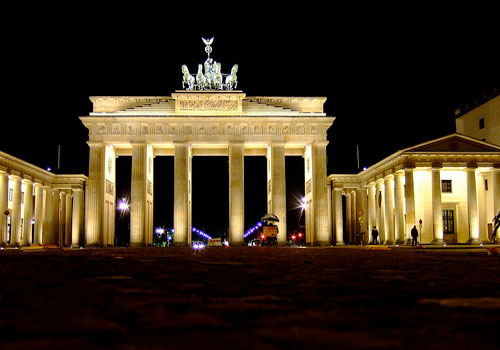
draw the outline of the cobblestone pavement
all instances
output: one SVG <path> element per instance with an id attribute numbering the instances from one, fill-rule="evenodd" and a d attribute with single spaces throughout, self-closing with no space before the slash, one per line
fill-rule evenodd
<path id="1" fill-rule="evenodd" d="M 179 348 L 222 349 L 403 348 L 407 349 L 444 348 L 463 349 L 500 347 L 500 257 L 487 255 L 485 249 L 456 251 L 409 249 L 373 250 L 362 248 L 325 248 L 213 247 L 200 251 L 178 248 L 118 248 L 71 250 L 50 249 L 40 250 L 4 250 L 0 252 L 0 349 L 175 349 Z"/>

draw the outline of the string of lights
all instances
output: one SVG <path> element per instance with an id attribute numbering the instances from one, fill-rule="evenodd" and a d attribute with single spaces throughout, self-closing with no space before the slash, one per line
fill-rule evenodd
<path id="1" fill-rule="evenodd" d="M 262 224 L 259 220 L 256 225 L 248 229 L 245 233 L 243 237 L 246 238 L 250 235 L 256 231 L 261 227 L 262 227 Z"/>

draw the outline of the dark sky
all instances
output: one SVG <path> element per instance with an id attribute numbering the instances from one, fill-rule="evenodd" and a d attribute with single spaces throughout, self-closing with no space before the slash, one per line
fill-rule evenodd
<path id="1" fill-rule="evenodd" d="M 221 63 L 223 72 L 229 72 L 233 64 L 239 64 L 239 87 L 249 96 L 326 96 L 325 112 L 337 118 L 329 132 L 328 173 L 357 172 L 355 145 L 359 145 L 361 166 L 369 166 L 402 148 L 452 133 L 455 129 L 454 110 L 500 88 L 497 13 L 493 8 L 460 8 L 369 6 L 356 4 L 351 7 L 327 7 L 312 3 L 274 7 L 269 4 L 220 5 L 215 3 L 192 4 L 185 9 L 143 3 L 127 6 L 122 3 L 110 5 L 85 2 L 68 9 L 45 4 L 8 11 L 12 23 L 4 31 L 3 70 L 4 98 L 0 150 L 42 167 L 57 167 L 57 146 L 61 145 L 62 171 L 88 174 L 87 132 L 77 117 L 91 111 L 90 95 L 169 95 L 181 86 L 181 65 L 186 64 L 193 71 L 206 57 L 201 37 L 214 37 L 212 58 Z M 206 162 L 228 164 L 222 159 L 196 160 L 195 167 L 204 169 Z M 299 160 L 289 160 L 292 172 L 303 173 Z M 291 179 L 290 191 L 300 191 L 293 183 L 303 181 L 303 175 L 298 175 L 299 180 Z M 256 207 L 256 213 L 265 210 L 265 206 L 246 203 L 246 208 Z M 251 159 L 252 167 L 265 170 L 265 164 Z M 215 172 L 214 179 L 227 173 L 227 166 L 220 174 Z M 198 191 L 207 191 L 208 181 Z M 227 208 L 227 198 L 220 205 Z M 195 214 L 205 210 L 195 207 Z"/>

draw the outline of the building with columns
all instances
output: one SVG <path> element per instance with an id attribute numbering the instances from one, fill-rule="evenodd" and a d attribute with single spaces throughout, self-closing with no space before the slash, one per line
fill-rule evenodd
<path id="1" fill-rule="evenodd" d="M 54 244 L 52 245 L 78 247 L 83 241 L 83 220 L 84 190 L 87 177 L 83 175 L 57 175 L 42 169 L 3 152 L 0 152 L 0 246 L 21 246 Z"/>
<path id="2" fill-rule="evenodd" d="M 423 244 L 468 243 L 475 244 L 491 241 L 492 227 L 492 219 L 500 210 L 500 146 L 459 134 L 453 134 L 397 152 L 358 174 L 347 175 L 335 174 L 329 176 L 329 190 L 332 205 L 331 218 L 333 238 L 337 246 L 356 242 L 356 232 L 365 232 L 361 237 L 364 243 L 371 243 L 371 229 L 376 226 L 380 234 L 379 238 L 382 244 L 403 244 L 411 241 L 410 230 L 416 225 Z"/>
<path id="3" fill-rule="evenodd" d="M 248 156 L 265 156 L 267 160 L 267 177 L 268 211 L 279 217 L 279 243 L 284 244 L 286 240 L 286 201 L 285 156 L 304 156 L 305 192 L 308 204 L 306 212 L 306 235 L 309 244 L 329 245 L 331 241 L 329 217 L 329 203 L 327 191 L 327 161 L 326 157 L 327 131 L 335 119 L 324 114 L 323 107 L 326 97 L 247 97 L 244 92 L 237 90 L 180 90 L 169 96 L 135 96 L 91 97 L 93 111 L 87 116 L 79 117 L 89 131 L 89 175 L 86 194 L 85 219 L 85 245 L 114 245 L 116 201 L 115 185 L 116 179 L 116 157 L 132 156 L 130 231 L 130 245 L 148 245 L 152 243 L 153 227 L 154 185 L 153 172 L 155 156 L 174 156 L 174 243 L 178 245 L 191 244 L 192 197 L 191 193 L 192 157 L 216 155 L 229 157 L 229 240 L 232 245 L 244 244 L 244 159 Z"/>

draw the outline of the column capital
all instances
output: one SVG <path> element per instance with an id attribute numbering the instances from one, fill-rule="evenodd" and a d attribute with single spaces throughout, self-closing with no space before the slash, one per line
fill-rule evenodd
<path id="1" fill-rule="evenodd" d="M 313 146 L 322 147 L 326 147 L 329 143 L 329 141 L 325 140 L 321 140 L 323 141 L 313 141 L 312 144 Z"/>
<path id="2" fill-rule="evenodd" d="M 24 184 L 31 184 L 29 183 L 33 184 L 33 181 L 31 179 L 23 178 L 22 181 Z"/>
<path id="3" fill-rule="evenodd" d="M 88 146 L 91 147 L 103 147 L 104 145 L 104 143 L 100 142 L 91 141 L 87 141 Z"/>
<path id="4" fill-rule="evenodd" d="M 389 174 L 385 176 L 384 177 L 384 181 L 387 180 L 391 180 L 395 177 L 394 176 L 393 174 Z"/>

